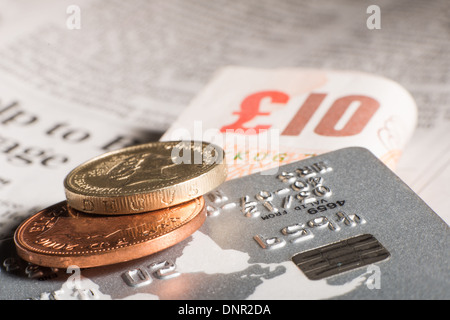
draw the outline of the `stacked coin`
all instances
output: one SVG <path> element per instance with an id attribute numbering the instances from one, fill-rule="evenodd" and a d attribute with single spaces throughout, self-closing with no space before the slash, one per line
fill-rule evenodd
<path id="1" fill-rule="evenodd" d="M 127 148 L 105 154 L 80 165 L 66 176 L 64 183 L 67 200 L 56 204 L 39 212 L 22 223 L 16 231 L 14 239 L 19 256 L 28 261 L 38 265 L 53 267 L 66 267 L 73 265 L 83 268 L 99 266 L 132 260 L 163 250 L 187 238 L 202 225 L 206 217 L 205 203 L 202 196 L 220 185 L 226 178 L 227 172 L 222 148 L 211 144 L 191 141 L 175 142 L 155 142 Z"/>

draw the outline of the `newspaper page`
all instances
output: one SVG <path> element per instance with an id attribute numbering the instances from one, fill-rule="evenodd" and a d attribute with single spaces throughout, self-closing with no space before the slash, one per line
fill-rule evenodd
<path id="1" fill-rule="evenodd" d="M 383 76 L 398 83 L 411 93 L 418 107 L 418 126 L 405 148 L 395 172 L 449 223 L 449 193 L 450 131 L 449 48 L 448 1 L 440 0 L 430 2 L 403 0 L 395 1 L 380 0 L 355 2 L 350 0 L 328 1 L 251 0 L 243 2 L 186 0 L 166 1 L 130 1 L 0 0 L 0 233 L 2 238 L 10 238 L 15 227 L 35 210 L 50 205 L 63 197 L 62 179 L 75 165 L 105 151 L 135 143 L 158 140 L 220 68 L 230 65 L 257 68 L 306 68 L 330 70 L 354 70 Z"/>

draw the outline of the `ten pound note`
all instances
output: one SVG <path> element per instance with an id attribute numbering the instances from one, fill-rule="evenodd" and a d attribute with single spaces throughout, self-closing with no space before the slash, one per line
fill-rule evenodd
<path id="1" fill-rule="evenodd" d="M 209 84 L 197 96 L 163 136 L 160 140 L 198 140 L 211 142 L 225 148 L 229 172 L 228 180 L 272 168 L 267 174 L 276 173 L 279 166 L 311 156 L 350 146 L 360 146 L 368 149 L 393 170 L 405 145 L 413 133 L 417 120 L 417 107 L 411 95 L 402 87 L 394 81 L 375 75 L 352 71 L 340 71 L 305 69 L 258 69 L 239 67 L 226 67 L 218 72 Z"/>

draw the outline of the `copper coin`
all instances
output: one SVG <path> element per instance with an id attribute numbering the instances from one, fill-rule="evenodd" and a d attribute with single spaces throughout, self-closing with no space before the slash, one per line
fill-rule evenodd
<path id="1" fill-rule="evenodd" d="M 133 260 L 165 249 L 187 238 L 201 226 L 206 218 L 205 202 L 202 196 L 188 202 L 167 208 L 137 215 L 116 215 L 110 216 L 86 214 L 75 210 L 68 206 L 65 200 L 39 212 L 22 223 L 15 232 L 14 239 L 18 255 L 25 260 L 34 264 L 43 266 L 64 268 L 73 265 L 83 268 L 95 267 Z"/>

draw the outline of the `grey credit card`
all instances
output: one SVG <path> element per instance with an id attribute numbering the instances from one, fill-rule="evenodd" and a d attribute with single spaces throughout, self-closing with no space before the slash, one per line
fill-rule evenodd
<path id="1" fill-rule="evenodd" d="M 280 167 L 277 174 L 255 174 L 226 182 L 205 197 L 209 217 L 202 227 L 186 240 L 166 250 L 138 260 L 99 268 L 79 269 L 75 266 L 66 271 L 29 265 L 17 257 L 12 240 L 0 241 L 0 299 L 7 299 L 215 299 L 247 299 L 251 300 L 278 299 L 450 299 L 450 272 L 449 227 L 413 192 L 394 174 L 367 150 L 360 148 L 346 148 Z"/>

